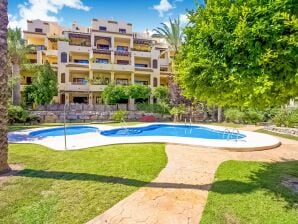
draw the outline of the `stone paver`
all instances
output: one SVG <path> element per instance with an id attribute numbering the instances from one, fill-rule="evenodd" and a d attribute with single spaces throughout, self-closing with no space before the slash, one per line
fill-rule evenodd
<path id="1" fill-rule="evenodd" d="M 234 152 L 193 146 L 189 146 L 169 144 L 165 147 L 168 158 L 168 163 L 155 180 L 118 203 L 101 215 L 88 222 L 88 224 L 190 224 L 198 224 L 207 200 L 208 192 L 214 179 L 214 175 L 220 163 L 227 160 L 238 160 L 269 161 L 298 160 L 298 142 L 293 140 L 279 139 L 283 142 L 280 147 L 270 150 L 250 152 Z"/>

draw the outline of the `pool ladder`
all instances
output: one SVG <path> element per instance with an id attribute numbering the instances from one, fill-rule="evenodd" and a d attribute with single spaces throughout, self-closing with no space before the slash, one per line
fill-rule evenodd
<path id="1" fill-rule="evenodd" d="M 237 137 L 234 139 L 236 141 L 238 141 L 240 137 L 240 133 L 238 129 L 235 128 L 231 129 L 226 128 L 224 131 L 223 135 L 223 139 L 225 139 L 225 135 L 227 136 L 226 140 L 229 141 L 229 140 L 234 140 L 230 138 L 233 136 L 233 135 Z"/>
<path id="2" fill-rule="evenodd" d="M 190 117 L 189 122 L 189 126 L 192 126 L 192 119 Z M 185 126 L 187 126 L 187 119 L 185 117 Z"/>

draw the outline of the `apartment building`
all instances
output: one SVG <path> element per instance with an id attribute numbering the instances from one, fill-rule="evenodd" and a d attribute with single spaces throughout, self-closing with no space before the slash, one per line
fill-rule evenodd
<path id="1" fill-rule="evenodd" d="M 30 52 L 28 56 L 30 63 L 42 64 L 48 61 L 57 72 L 57 76 L 59 87 L 58 96 L 53 99 L 54 103 L 77 103 L 102 104 L 102 99 L 101 95 L 104 89 L 109 83 L 113 83 L 117 85 L 122 85 L 141 84 L 150 86 L 152 88 L 162 85 L 167 86 L 168 82 L 167 78 L 171 71 L 170 63 L 171 61 L 171 53 L 165 41 L 159 38 L 154 38 L 150 37 L 148 32 L 142 33 L 137 33 L 133 32 L 131 23 L 100 19 L 92 19 L 90 27 L 82 27 L 74 21 L 71 28 L 65 28 L 54 22 L 49 22 L 38 20 L 27 21 L 27 29 L 24 33 L 24 38 L 28 44 L 36 46 L 34 51 Z M 24 91 L 24 86 L 29 85 L 32 81 L 32 74 L 24 72 L 22 73 L 21 88 Z M 152 97 L 149 101 L 153 102 Z"/>

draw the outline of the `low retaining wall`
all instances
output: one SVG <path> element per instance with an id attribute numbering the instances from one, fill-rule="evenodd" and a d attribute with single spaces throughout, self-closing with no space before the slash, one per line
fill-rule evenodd
<path id="1" fill-rule="evenodd" d="M 265 128 L 269 131 L 280 133 L 283 134 L 293 135 L 294 136 L 298 136 L 298 128 L 291 128 L 281 127 L 273 126 L 269 126 Z"/>
<path id="2" fill-rule="evenodd" d="M 113 119 L 113 115 L 115 111 L 102 111 L 104 112 L 98 111 L 66 111 L 66 120 L 69 122 L 93 122 L 112 121 Z M 63 122 L 64 120 L 64 112 L 62 111 L 32 111 L 31 113 L 38 116 L 40 118 L 41 122 L 53 123 L 58 122 Z M 148 115 L 153 115 L 157 120 L 158 121 L 170 121 L 172 116 L 168 115 L 162 115 L 153 113 L 149 113 L 133 111 L 128 111 L 127 113 L 126 120 L 131 121 L 137 121 L 141 118 Z"/>

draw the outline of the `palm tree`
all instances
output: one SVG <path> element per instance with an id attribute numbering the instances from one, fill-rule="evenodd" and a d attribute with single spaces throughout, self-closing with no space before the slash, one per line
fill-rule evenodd
<path id="1" fill-rule="evenodd" d="M 7 0 L 0 0 L 0 94 L 1 98 L 0 103 L 0 173 L 6 172 L 9 168 L 7 161 L 8 148 L 7 133 L 7 91 L 8 87 L 7 80 L 8 79 L 6 71 L 7 63 L 7 27 L 8 23 L 7 6 Z"/>
<path id="2" fill-rule="evenodd" d="M 8 47 L 8 59 L 10 63 L 11 67 L 11 72 L 13 81 L 12 94 L 12 103 L 15 105 L 19 105 L 21 101 L 20 84 L 20 67 L 23 62 L 24 62 L 26 53 L 28 53 L 29 49 L 30 48 L 25 45 L 25 41 L 22 37 L 21 28 L 11 29 L 9 27 L 8 32 L 8 41 L 7 39 Z"/>
<path id="3" fill-rule="evenodd" d="M 161 23 L 162 26 L 155 29 L 152 31 L 155 31 L 157 36 L 164 38 L 167 42 L 171 49 L 174 53 L 174 55 L 178 52 L 181 46 L 183 37 L 183 27 L 182 27 L 180 22 L 180 18 L 178 16 L 178 18 L 173 20 L 169 19 L 169 23 Z"/>

